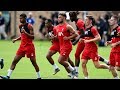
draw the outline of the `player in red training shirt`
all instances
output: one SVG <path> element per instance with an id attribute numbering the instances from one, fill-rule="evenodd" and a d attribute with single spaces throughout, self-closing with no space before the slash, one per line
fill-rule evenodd
<path id="1" fill-rule="evenodd" d="M 94 24 L 94 20 L 93 16 L 87 15 L 85 21 L 85 36 L 83 40 L 85 44 L 84 50 L 83 51 L 81 59 L 82 59 L 82 68 L 85 79 L 86 79 L 90 78 L 88 77 L 88 73 L 86 65 L 89 59 L 92 59 L 95 67 L 98 69 L 109 69 L 109 66 L 107 65 L 101 64 L 99 63 L 98 48 L 97 44 L 95 42 L 99 41 L 101 38 L 95 26 L 93 26 Z"/>
<path id="2" fill-rule="evenodd" d="M 46 57 L 49 62 L 53 67 L 54 68 L 54 72 L 53 75 L 54 75 L 58 72 L 60 71 L 59 67 L 56 65 L 52 57 L 52 56 L 58 52 L 60 52 L 59 40 L 58 39 L 56 35 L 56 29 L 55 28 L 57 27 L 53 26 L 52 21 L 51 19 L 47 19 L 45 22 L 46 32 L 47 30 L 47 35 L 46 36 L 50 39 L 51 39 L 52 44 L 50 48 L 49 49 L 48 53 L 47 53 Z M 71 61 L 69 57 L 68 62 L 72 65 L 70 66 L 74 67 L 74 62 L 73 64 L 72 59 Z"/>
<path id="3" fill-rule="evenodd" d="M 110 71 L 111 71 L 114 78 L 116 79 L 120 78 L 119 77 L 117 73 L 116 68 L 119 72 L 120 70 L 120 26 L 118 26 L 118 17 L 115 15 L 113 15 L 109 21 L 109 25 L 111 26 L 111 38 L 112 36 L 111 41 L 107 41 L 106 44 L 107 45 L 109 45 L 110 44 L 112 49 L 111 50 L 109 58 L 110 67 Z"/>
<path id="4" fill-rule="evenodd" d="M 67 72 L 72 74 L 73 78 L 72 76 L 73 79 L 75 76 L 75 70 L 68 62 L 68 58 L 70 53 L 72 49 L 72 46 L 71 39 L 75 39 L 73 38 L 77 37 L 77 33 L 75 31 L 72 26 L 66 23 L 66 14 L 64 13 L 59 13 L 58 18 L 58 23 L 59 23 L 56 27 L 56 32 L 58 37 L 60 48 L 60 55 L 58 60 L 60 64 L 64 66 L 64 67 L 67 71 Z"/>
<path id="5" fill-rule="evenodd" d="M 80 12 L 74 11 L 72 11 L 69 13 L 70 19 L 72 22 L 74 21 L 76 25 L 78 33 L 79 34 L 77 38 L 75 38 L 77 39 L 73 41 L 73 45 L 76 45 L 77 43 L 77 46 L 75 54 L 75 64 L 76 74 L 78 77 L 78 71 L 79 71 L 78 67 L 79 69 L 80 60 L 80 56 L 83 50 L 84 50 L 85 44 L 83 41 L 80 41 L 81 38 L 84 38 L 85 24 L 83 20 L 77 17 L 79 13 Z M 107 64 L 108 64 L 108 60 L 107 60 L 100 56 L 100 59 L 99 60 Z"/>
<path id="6" fill-rule="evenodd" d="M 8 71 L 8 72 L 7 76 L 1 76 L 1 78 L 5 79 L 9 79 L 12 73 L 15 68 L 17 63 L 21 60 L 22 57 L 25 57 L 26 54 L 27 58 L 30 58 L 30 60 L 35 69 L 37 74 L 37 78 L 40 79 L 41 79 L 40 74 L 39 68 L 36 62 L 35 49 L 33 42 L 32 42 L 34 38 L 34 33 L 32 25 L 27 23 L 26 20 L 27 17 L 26 14 L 22 13 L 20 16 L 20 21 L 21 25 L 19 27 L 21 35 L 21 36 L 15 39 L 13 39 L 13 43 L 14 43 L 19 40 L 21 40 L 21 43 L 19 48 L 16 54 L 16 56 L 15 56 L 10 68 Z"/>

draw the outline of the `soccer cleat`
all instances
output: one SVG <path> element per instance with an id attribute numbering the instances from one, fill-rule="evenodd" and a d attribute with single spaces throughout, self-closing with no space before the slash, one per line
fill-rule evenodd
<path id="1" fill-rule="evenodd" d="M 72 77 L 72 74 L 70 73 L 68 73 L 68 77 Z"/>
<path id="2" fill-rule="evenodd" d="M 77 78 L 79 73 L 77 71 L 76 73 L 75 71 L 75 75 Z"/>
<path id="3" fill-rule="evenodd" d="M 4 65 L 4 60 L 2 59 L 1 58 L 0 63 L 1 69 L 3 69 Z"/>
<path id="4" fill-rule="evenodd" d="M 40 79 L 42 78 L 38 78 L 36 79 Z"/>
<path id="5" fill-rule="evenodd" d="M 60 71 L 60 69 L 58 68 L 56 68 L 53 74 L 54 75 Z"/>
<path id="6" fill-rule="evenodd" d="M 8 76 L 0 76 L 0 78 L 5 79 L 10 79 L 10 77 Z"/>

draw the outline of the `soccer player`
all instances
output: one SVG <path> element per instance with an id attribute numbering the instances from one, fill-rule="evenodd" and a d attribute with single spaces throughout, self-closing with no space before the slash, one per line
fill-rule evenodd
<path id="1" fill-rule="evenodd" d="M 111 49 L 112 47 L 109 58 L 110 67 L 110 71 L 111 71 L 114 78 L 117 79 L 119 78 L 118 74 L 116 70 L 116 68 L 119 72 L 120 70 L 120 26 L 118 24 L 118 17 L 115 15 L 113 15 L 109 21 L 109 25 L 111 26 L 111 38 L 112 36 L 111 41 L 107 41 L 106 44 L 107 45 L 111 45 Z"/>
<path id="2" fill-rule="evenodd" d="M 84 41 L 85 45 L 84 50 L 83 49 L 81 60 L 82 58 L 82 68 L 85 79 L 88 79 L 89 77 L 87 69 L 87 66 L 86 66 L 89 59 L 92 59 L 93 62 L 95 67 L 98 69 L 109 69 L 109 66 L 105 64 L 100 64 L 99 61 L 98 51 L 98 47 L 96 43 L 96 42 L 100 40 L 101 38 L 95 26 L 94 25 L 94 20 L 93 16 L 87 15 L 85 21 L 85 35 L 84 39 L 81 39 Z"/>
<path id="3" fill-rule="evenodd" d="M 75 69 L 69 64 L 67 60 L 68 60 L 69 55 L 72 49 L 72 46 L 71 39 L 75 39 L 73 38 L 77 37 L 77 33 L 75 31 L 72 26 L 66 23 L 66 14 L 64 13 L 59 13 L 58 18 L 58 23 L 59 23 L 56 27 L 56 31 L 58 38 L 60 46 L 60 55 L 58 60 L 61 65 L 63 65 L 67 72 L 72 74 L 74 76 L 72 78 L 76 77 L 75 74 Z"/>
<path id="4" fill-rule="evenodd" d="M 47 53 L 46 57 L 49 62 L 53 67 L 54 68 L 54 72 L 53 75 L 54 75 L 58 72 L 60 71 L 59 67 L 56 65 L 52 57 L 52 56 L 58 52 L 59 52 L 60 48 L 59 46 L 59 42 L 57 38 L 56 39 L 56 35 L 55 26 L 53 26 L 52 21 L 53 20 L 47 19 L 45 22 L 46 32 L 47 30 L 47 35 L 46 35 L 50 40 L 51 38 L 52 45 L 49 49 L 48 53 Z"/>
<path id="5" fill-rule="evenodd" d="M 9 70 L 8 69 L 8 73 L 7 76 L 1 76 L 1 78 L 6 79 L 10 79 L 10 77 L 12 73 L 15 68 L 17 63 L 21 60 L 22 57 L 25 57 L 26 54 L 27 58 L 29 58 L 36 71 L 37 75 L 37 79 L 41 79 L 40 74 L 39 68 L 36 62 L 35 49 L 33 42 L 34 37 L 34 33 L 32 25 L 27 23 L 26 20 L 27 17 L 26 14 L 22 13 L 20 16 L 20 21 L 21 25 L 19 26 L 20 32 L 21 33 L 20 37 L 17 38 L 12 40 L 13 42 L 14 43 L 19 40 L 21 40 L 21 43 L 19 48 L 17 52 L 15 58 L 14 56 L 14 60 L 13 60 Z"/>
<path id="6" fill-rule="evenodd" d="M 54 75 L 58 72 L 60 71 L 59 67 L 56 65 L 52 57 L 52 56 L 58 52 L 60 52 L 60 48 L 58 39 L 56 35 L 56 30 L 54 25 L 53 27 L 52 20 L 51 19 L 47 19 L 45 22 L 46 32 L 47 30 L 47 35 L 46 36 L 53 41 L 51 41 L 52 43 L 51 47 L 50 47 L 48 52 L 46 56 L 46 57 L 49 62 L 53 67 L 54 68 L 54 72 L 53 75 Z M 69 57 L 68 62 L 72 65 L 70 66 L 74 67 L 74 62 L 73 64 L 72 59 L 71 61 Z"/>
<path id="7" fill-rule="evenodd" d="M 4 59 L 1 58 L 0 61 L 0 66 L 2 70 L 4 66 Z"/>
<path id="8" fill-rule="evenodd" d="M 69 14 L 70 15 L 70 19 L 73 22 L 74 20 L 75 24 L 76 24 L 77 30 L 79 34 L 75 41 L 73 41 L 73 45 L 77 44 L 76 52 L 75 52 L 75 69 L 76 69 L 76 75 L 78 76 L 78 72 L 79 71 L 78 68 L 79 68 L 79 64 L 80 64 L 80 56 L 82 52 L 84 50 L 85 44 L 83 41 L 80 41 L 80 38 L 84 38 L 84 30 L 85 30 L 85 25 L 83 20 L 77 17 L 78 16 L 78 12 L 72 11 Z M 105 63 L 108 64 L 108 61 L 103 58 L 100 56 L 100 59 L 99 60 Z M 78 44 L 77 43 L 78 43 Z"/>

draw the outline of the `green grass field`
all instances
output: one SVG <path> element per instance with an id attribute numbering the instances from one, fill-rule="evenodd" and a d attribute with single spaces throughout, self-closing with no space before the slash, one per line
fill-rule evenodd
<path id="1" fill-rule="evenodd" d="M 64 68 L 64 67 L 59 64 L 58 62 L 58 58 L 59 54 L 58 53 L 53 56 L 55 62 L 60 68 L 60 72 L 55 75 L 51 75 L 53 74 L 53 68 L 49 63 L 46 58 L 46 55 L 49 48 L 51 44 L 51 42 L 49 41 L 34 41 L 35 46 L 36 50 L 36 56 L 37 62 L 40 68 L 40 73 L 42 78 L 45 79 L 70 79 L 67 75 L 67 73 Z M 6 75 L 8 70 L 15 55 L 20 43 L 19 41 L 13 44 L 11 41 L 5 41 L 1 40 L 0 43 L 0 57 L 3 58 L 4 58 L 4 62 L 5 64 L 4 68 L 0 70 L 0 75 Z M 36 79 L 36 73 L 33 66 L 32 65 L 28 58 L 25 57 L 21 59 L 21 60 L 17 65 L 11 76 L 11 79 Z M 89 77 L 92 79 L 111 79 L 113 78 L 109 70 L 101 69 L 96 69 L 93 64 L 91 59 L 88 63 L 87 66 L 89 74 Z M 108 59 L 109 57 L 110 47 L 99 47 L 99 54 L 105 58 Z M 73 49 L 70 55 L 70 57 L 74 62 L 74 55 L 76 47 L 77 46 L 73 46 Z M 84 78 L 83 75 L 81 65 L 80 63 L 79 72 L 79 79 L 83 79 Z M 100 63 L 102 63 L 101 61 Z"/>

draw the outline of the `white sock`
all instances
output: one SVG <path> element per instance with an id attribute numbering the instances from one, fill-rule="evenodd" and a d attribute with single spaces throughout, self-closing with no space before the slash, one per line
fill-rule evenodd
<path id="1" fill-rule="evenodd" d="M 85 77 L 85 79 L 89 79 L 89 77 Z"/>
<path id="2" fill-rule="evenodd" d="M 40 71 L 35 73 L 37 73 L 37 78 L 40 78 Z"/>
<path id="3" fill-rule="evenodd" d="M 67 68 L 71 71 L 75 70 L 74 69 L 70 64 Z"/>
<path id="4" fill-rule="evenodd" d="M 104 59 L 104 63 L 108 64 L 108 60 Z"/>
<path id="5" fill-rule="evenodd" d="M 117 77 L 114 77 L 114 79 L 119 79 L 119 76 L 115 76 Z"/>
<path id="6" fill-rule="evenodd" d="M 8 72 L 9 73 L 6 75 L 10 77 L 13 71 L 14 70 L 9 69 Z"/>
<path id="7" fill-rule="evenodd" d="M 52 65 L 54 69 L 57 69 L 59 67 L 55 64 L 53 65 Z"/>
<path id="8" fill-rule="evenodd" d="M 78 68 L 80 67 L 75 66 L 76 73 L 77 71 L 78 73 Z"/>

